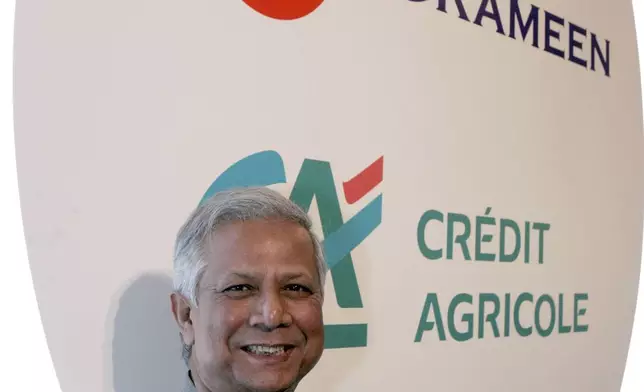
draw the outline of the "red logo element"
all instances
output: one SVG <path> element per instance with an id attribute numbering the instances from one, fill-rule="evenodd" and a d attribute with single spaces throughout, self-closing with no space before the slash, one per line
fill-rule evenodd
<path id="1" fill-rule="evenodd" d="M 308 15 L 317 9 L 322 4 L 324 0 L 243 0 L 245 3 L 256 11 L 268 17 L 280 20 L 293 20 L 301 18 Z"/>
<path id="2" fill-rule="evenodd" d="M 358 201 L 383 181 L 383 175 L 384 157 L 381 157 L 350 180 L 343 183 L 343 186 L 346 199 L 349 204 L 353 204 Z"/>

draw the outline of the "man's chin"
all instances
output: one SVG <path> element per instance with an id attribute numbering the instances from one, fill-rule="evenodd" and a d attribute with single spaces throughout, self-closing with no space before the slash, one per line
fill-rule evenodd
<path id="1" fill-rule="evenodd" d="M 291 374 L 284 374 L 284 372 L 269 372 L 265 371 L 244 377 L 244 383 L 248 389 L 254 392 L 293 392 L 298 382 L 296 375 L 292 376 Z"/>

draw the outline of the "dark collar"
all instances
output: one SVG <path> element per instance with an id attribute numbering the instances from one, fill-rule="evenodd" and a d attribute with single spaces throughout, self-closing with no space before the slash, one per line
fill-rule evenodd
<path id="1" fill-rule="evenodd" d="M 192 379 L 191 371 L 188 371 L 186 379 L 184 383 L 184 386 L 181 392 L 196 392 L 196 389 L 193 378 Z"/>

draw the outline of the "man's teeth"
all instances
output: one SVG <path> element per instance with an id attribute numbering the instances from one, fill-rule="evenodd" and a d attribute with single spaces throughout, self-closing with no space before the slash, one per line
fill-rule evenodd
<path id="1" fill-rule="evenodd" d="M 283 354 L 285 350 L 285 346 L 275 346 L 255 345 L 246 346 L 248 351 L 254 354 L 261 355 L 276 355 Z"/>

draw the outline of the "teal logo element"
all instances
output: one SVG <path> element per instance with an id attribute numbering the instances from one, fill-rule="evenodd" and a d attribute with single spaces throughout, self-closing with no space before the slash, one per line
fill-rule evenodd
<path id="1" fill-rule="evenodd" d="M 382 194 L 378 195 L 361 210 L 345 222 L 341 212 L 340 203 L 330 163 L 325 161 L 305 159 L 300 170 L 289 198 L 308 213 L 314 197 L 317 203 L 324 238 L 323 245 L 334 286 L 338 305 L 342 308 L 364 308 L 351 254 L 382 222 Z M 246 157 L 232 165 L 215 180 L 204 194 L 201 203 L 219 191 L 235 188 L 268 186 L 287 182 L 284 164 L 280 155 L 274 151 L 262 151 Z M 325 328 L 325 347 L 330 349 L 363 347 L 367 345 L 368 324 L 327 324 Z M 382 182 L 384 159 L 380 157 L 368 167 L 351 179 L 343 183 L 344 196 L 347 203 L 352 204 L 362 199 L 369 192 Z"/>

